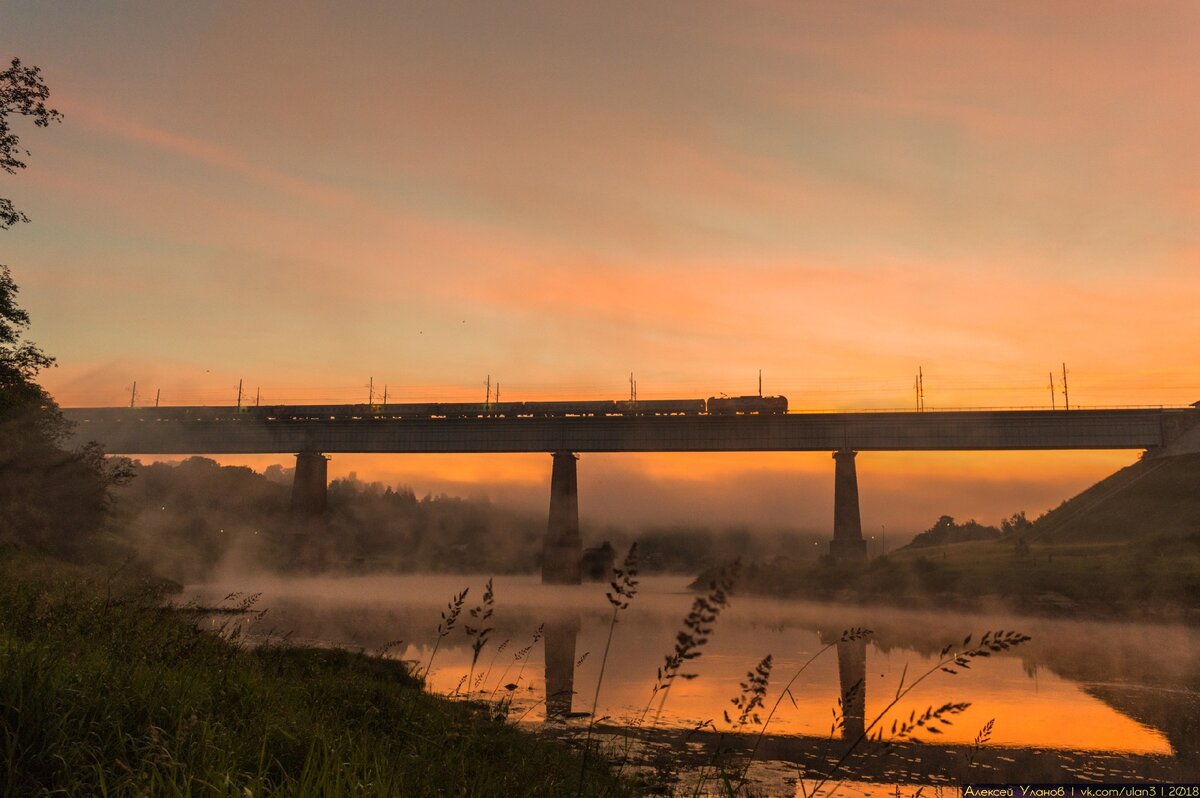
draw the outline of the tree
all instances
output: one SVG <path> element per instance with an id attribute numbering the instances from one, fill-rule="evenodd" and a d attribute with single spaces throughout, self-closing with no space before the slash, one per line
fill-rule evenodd
<path id="1" fill-rule="evenodd" d="M 61 554 L 79 555 L 89 535 L 99 529 L 105 514 L 108 486 L 131 475 L 127 462 L 107 463 L 99 446 L 91 443 L 71 452 L 62 447 L 70 430 L 52 397 L 35 381 L 42 370 L 52 366 L 55 361 L 24 336 L 30 325 L 29 315 L 17 302 L 18 288 L 8 267 L 0 264 L 0 538 L 6 537 Z M 61 119 L 59 112 L 45 105 L 49 94 L 37 67 L 24 67 L 14 58 L 11 67 L 0 74 L 0 168 L 11 174 L 26 166 L 20 157 L 28 154 L 7 122 L 9 114 L 29 115 L 40 128 Z M 7 199 L 0 198 L 0 230 L 29 219 Z"/>
<path id="2" fill-rule="evenodd" d="M 29 155 L 29 151 L 21 146 L 19 135 L 11 129 L 8 119 L 10 114 L 31 117 L 35 126 L 46 127 L 52 122 L 61 122 L 62 116 L 60 112 L 46 105 L 50 93 L 42 78 L 39 67 L 24 67 L 18 58 L 14 58 L 9 68 L 0 73 L 0 168 L 12 175 L 27 167 L 21 157 Z M 28 217 L 14 206 L 11 200 L 0 196 L 0 229 L 7 229 L 19 222 L 29 222 Z"/>
<path id="3" fill-rule="evenodd" d="M 33 343 L 23 339 L 23 334 L 30 324 L 29 315 L 16 303 L 18 289 L 7 266 L 0 264 L 0 423 L 20 423 L 37 426 L 42 436 L 57 443 L 65 436 L 65 428 L 52 399 L 35 381 L 40 371 L 53 365 L 55 361 Z"/>
<path id="4" fill-rule="evenodd" d="M 60 442 L 66 431 L 52 399 L 35 381 L 40 371 L 53 365 L 55 361 L 32 343 L 22 339 L 30 324 L 29 315 L 16 303 L 18 289 L 7 266 L 0 263 L 0 422 L 11 423 L 21 417 L 24 422 L 37 425 L 39 433 L 49 441 Z M 35 126 L 46 127 L 53 121 L 61 121 L 61 113 L 45 104 L 50 94 L 38 67 L 23 67 L 19 58 L 14 58 L 9 68 L 0 73 L 0 168 L 12 175 L 27 166 L 21 158 L 29 154 L 9 124 L 9 114 L 32 117 Z M 29 217 L 15 208 L 11 200 L 0 198 L 0 229 L 7 229 L 19 221 L 27 222 Z"/>
<path id="5" fill-rule="evenodd" d="M 1030 528 L 1034 525 L 1028 520 L 1024 511 L 1019 511 L 1008 518 L 1002 520 L 1000 526 L 1002 533 L 1005 537 Z"/>
<path id="6" fill-rule="evenodd" d="M 124 464 L 107 464 L 99 447 L 93 443 L 73 452 L 62 448 L 69 429 L 52 397 L 35 380 L 41 370 L 54 364 L 52 359 L 24 337 L 30 317 L 16 302 L 17 287 L 7 266 L 0 266 L 0 538 L 11 538 L 61 555 L 81 555 L 84 542 L 100 525 L 104 517 L 108 484 L 128 473 Z"/>

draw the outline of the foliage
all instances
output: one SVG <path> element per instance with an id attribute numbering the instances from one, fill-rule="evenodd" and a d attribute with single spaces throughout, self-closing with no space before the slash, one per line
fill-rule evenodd
<path id="1" fill-rule="evenodd" d="M 30 325 L 29 315 L 17 302 L 18 288 L 8 267 L 0 264 L 0 539 L 15 540 L 66 556 L 81 557 L 103 522 L 109 485 L 127 478 L 130 473 L 122 462 L 107 463 L 100 448 L 93 444 L 71 452 L 62 447 L 69 430 L 51 396 L 35 381 L 41 371 L 54 365 L 54 360 L 24 336 Z M 50 94 L 37 67 L 24 67 L 18 59 L 13 59 L 9 68 L 0 73 L 0 168 L 12 175 L 27 166 L 21 158 L 29 153 L 9 124 L 9 114 L 29 117 L 41 128 L 61 119 L 59 112 L 45 105 Z M 0 230 L 29 219 L 7 199 L 0 198 Z"/>
<path id="2" fill-rule="evenodd" d="M 14 58 L 9 68 L 0 73 L 0 168 L 12 175 L 27 166 L 21 158 L 30 152 L 22 147 L 18 134 L 12 130 L 8 120 L 10 114 L 31 117 L 35 126 L 46 127 L 52 122 L 59 122 L 63 118 L 60 112 L 46 105 L 49 95 L 49 91 L 41 76 L 39 68 L 23 66 L 18 58 Z M 14 206 L 11 200 L 0 197 L 0 229 L 6 229 L 19 222 L 29 222 L 28 217 Z"/>
<path id="3" fill-rule="evenodd" d="M 322 531 L 305 539 L 295 533 L 289 512 L 290 474 L 279 466 L 267 468 L 267 476 L 241 466 L 222 466 L 209 458 L 191 457 L 178 464 L 157 463 L 135 467 L 137 477 L 126 487 L 114 491 L 112 526 L 125 542 L 167 576 L 184 582 L 208 578 L 220 567 L 289 572 L 312 568 L 315 563 L 327 570 L 346 572 L 529 572 L 535 570 L 546 521 L 486 502 L 441 496 L 416 497 L 411 490 L 347 479 L 332 481 Z M 314 552 L 313 563 L 301 555 L 301 550 Z"/>
<path id="4" fill-rule="evenodd" d="M 636 537 L 643 572 L 668 572 L 688 574 L 697 574 L 708 569 L 714 569 L 737 558 L 762 561 L 779 554 L 815 551 L 814 541 L 827 548 L 824 534 L 808 534 L 787 530 L 774 530 L 764 533 L 745 527 L 737 526 L 716 530 L 696 525 L 679 524 L 638 530 L 635 536 L 623 530 L 607 530 L 604 534 L 616 544 L 626 546 Z"/>
<path id="5" fill-rule="evenodd" d="M 514 509 L 483 499 L 469 499 L 429 494 L 417 497 L 410 488 L 348 478 L 331 481 L 323 530 L 304 545 L 320 550 L 310 563 L 301 560 L 289 513 L 292 470 L 281 465 L 269 465 L 261 474 L 243 466 L 221 466 L 211 458 L 191 457 L 177 464 L 157 463 L 136 466 L 137 477 L 126 487 L 113 490 L 113 528 L 124 541 L 165 575 L 182 582 L 203 580 L 225 566 L 292 571 L 320 565 L 324 570 L 347 573 L 453 572 L 507 574 L 536 572 L 545 532 L 545 514 Z M 787 539 L 756 535 L 748 544 L 740 534 L 724 536 L 702 528 L 684 527 L 651 534 L 659 551 L 673 547 L 681 556 L 657 567 L 701 567 L 714 552 L 737 549 L 762 555 L 790 546 Z M 643 570 L 643 545 L 638 539 L 638 565 Z"/>
<path id="6" fill-rule="evenodd" d="M 991 540 L 1001 537 L 1001 531 L 995 527 L 981 525 L 973 519 L 962 524 L 956 523 L 954 518 L 948 515 L 942 515 L 930 528 L 915 536 L 908 547 L 917 548 L 979 540 Z"/>
<path id="7" fill-rule="evenodd" d="M 1007 536 L 1019 533 L 1032 528 L 1033 522 L 1028 520 L 1024 511 L 1020 511 L 1001 521 L 1000 528 L 1002 535 Z"/>
<path id="8" fill-rule="evenodd" d="M 16 300 L 18 289 L 8 268 L 0 265 L 0 539 L 15 540 L 66 556 L 81 556 L 104 520 L 109 485 L 127 479 L 130 473 L 123 461 L 106 462 L 101 449 L 93 443 L 72 452 L 62 446 L 69 430 L 51 396 L 34 380 L 41 370 L 54 364 L 52 359 L 23 337 L 31 320 Z"/>

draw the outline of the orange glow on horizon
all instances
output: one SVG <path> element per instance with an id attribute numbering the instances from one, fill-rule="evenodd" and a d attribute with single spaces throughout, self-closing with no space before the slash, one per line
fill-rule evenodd
<path id="1" fill-rule="evenodd" d="M 364 403 L 370 378 L 396 401 L 481 401 L 489 374 L 509 400 L 624 398 L 631 371 L 645 399 L 750 394 L 762 368 L 766 393 L 787 395 L 794 411 L 913 407 L 912 375 L 924 369 L 927 408 L 1061 406 L 1060 365 L 1068 365 L 1073 406 L 1187 405 L 1200 399 L 1194 348 L 1200 337 L 1200 202 L 1188 176 L 1199 173 L 1194 3 L 1170 0 L 1152 8 L 1028 3 L 941 10 L 867 2 L 853 9 L 763 2 L 732 16 L 722 4 L 695 3 L 684 27 L 671 6 L 640 9 L 630 17 L 568 2 L 549 17 L 539 8 L 439 7 L 415 21 L 403 7 L 305 5 L 280 16 L 269 3 L 135 12 L 79 6 L 52 16 L 35 3 L 7 9 L 0 40 L 42 69 L 65 123 L 27 133 L 33 156 L 12 190 L 36 222 L 5 232 L 6 253 L 39 344 L 62 364 L 41 377 L 63 406 L 126 404 L 133 382 L 168 404 L 233 405 L 239 380 L 269 403 Z M 859 459 L 863 484 L 898 505 L 903 474 L 920 475 L 930 508 L 963 495 L 956 511 L 989 515 L 1050 505 L 1128 460 L 1109 452 L 1090 455 L 879 455 Z M 611 485 L 632 479 L 754 488 L 754 478 L 828 483 L 825 466 L 806 456 L 667 457 L 588 465 Z M 533 491 L 541 478 L 537 458 L 493 461 L 338 458 L 332 472 L 451 490 Z M 775 520 L 798 514 L 797 498 Z"/>

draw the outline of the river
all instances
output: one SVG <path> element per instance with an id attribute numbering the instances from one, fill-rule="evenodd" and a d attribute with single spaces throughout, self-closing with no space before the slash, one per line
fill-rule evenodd
<path id="1" fill-rule="evenodd" d="M 612 750 L 632 750 L 689 785 L 747 768 L 754 785 L 765 795 L 804 795 L 835 769 L 820 792 L 856 795 L 912 794 L 922 785 L 1007 781 L 1117 781 L 1138 778 L 1200 782 L 1200 629 L 1176 625 L 1083 621 L 832 605 L 733 595 L 695 659 L 687 660 L 668 692 L 653 693 L 659 672 L 695 599 L 684 577 L 644 577 L 628 609 L 620 611 L 605 666 L 593 732 Z M 474 662 L 471 609 L 481 605 L 487 577 L 455 575 L 294 578 L 245 576 L 189 587 L 183 595 L 205 605 L 219 604 L 230 592 L 260 593 L 254 606 L 266 614 L 240 618 L 248 638 L 379 651 L 427 668 L 431 690 L 505 704 L 509 722 L 557 736 L 578 737 L 587 730 L 613 613 L 604 585 L 542 586 L 534 576 L 496 577 L 491 631 Z M 977 650 L 984 631 L 1027 634 L 1028 642 L 968 659 L 951 674 L 936 667 L 942 650 Z M 767 654 L 772 660 L 758 720 L 738 727 L 740 686 Z M 450 599 L 469 588 L 457 625 L 439 642 L 438 627 Z M 947 704 L 953 707 L 905 735 L 901 724 Z"/>

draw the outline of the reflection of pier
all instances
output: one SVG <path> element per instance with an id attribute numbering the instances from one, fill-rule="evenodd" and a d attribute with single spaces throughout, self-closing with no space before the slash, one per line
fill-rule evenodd
<path id="1" fill-rule="evenodd" d="M 1145 634 L 1106 637 L 1102 646 L 1092 634 L 1068 633 L 1055 621 L 1025 619 L 1036 626 L 1029 630 L 1035 642 L 1018 653 L 1028 669 L 1044 668 L 1080 686 L 1082 690 L 1123 715 L 1163 734 L 1191 780 L 1200 775 L 1200 674 L 1195 663 L 1200 662 L 1200 648 L 1188 633 L 1153 627 Z M 909 625 L 903 630 L 877 630 L 871 641 L 884 651 L 894 648 L 913 650 L 925 656 L 933 656 L 945 641 L 940 629 L 915 629 Z"/>
<path id="2" fill-rule="evenodd" d="M 842 639 L 842 633 L 824 629 L 818 633 L 822 643 L 834 645 L 837 652 L 842 724 L 830 737 L 766 734 L 757 745 L 756 762 L 784 762 L 811 780 L 831 775 L 834 779 L 900 784 L 957 784 L 966 781 L 998 783 L 1041 783 L 1151 781 L 1191 782 L 1196 776 L 1194 760 L 1185 754 L 1178 756 L 1081 751 L 1041 747 L 1006 747 L 987 745 L 977 748 L 967 743 L 935 744 L 911 739 L 887 741 L 888 719 L 883 741 L 867 740 L 866 685 L 868 638 Z M 755 733 L 738 734 L 680 729 L 649 729 L 597 724 L 595 733 L 640 739 L 655 746 L 668 745 L 682 768 L 708 766 L 717 747 L 735 757 L 748 755 L 756 746 Z M 571 712 L 575 643 L 580 623 L 577 617 L 546 624 L 547 717 L 564 717 Z M 1133 717 L 1139 717 L 1099 691 L 1088 690 Z M 574 734 L 560 727 L 551 734 Z M 1194 719 L 1182 723 L 1190 731 Z"/>
<path id="3" fill-rule="evenodd" d="M 546 718 L 563 718 L 572 716 L 574 675 L 577 637 L 580 627 L 580 617 L 576 614 L 549 618 L 544 623 L 544 633 L 546 692 Z"/>
<path id="4" fill-rule="evenodd" d="M 864 734 L 865 728 L 866 656 L 867 638 L 863 636 L 852 640 L 837 640 L 837 649 L 843 720 L 843 737 L 847 740 L 854 740 Z"/>

